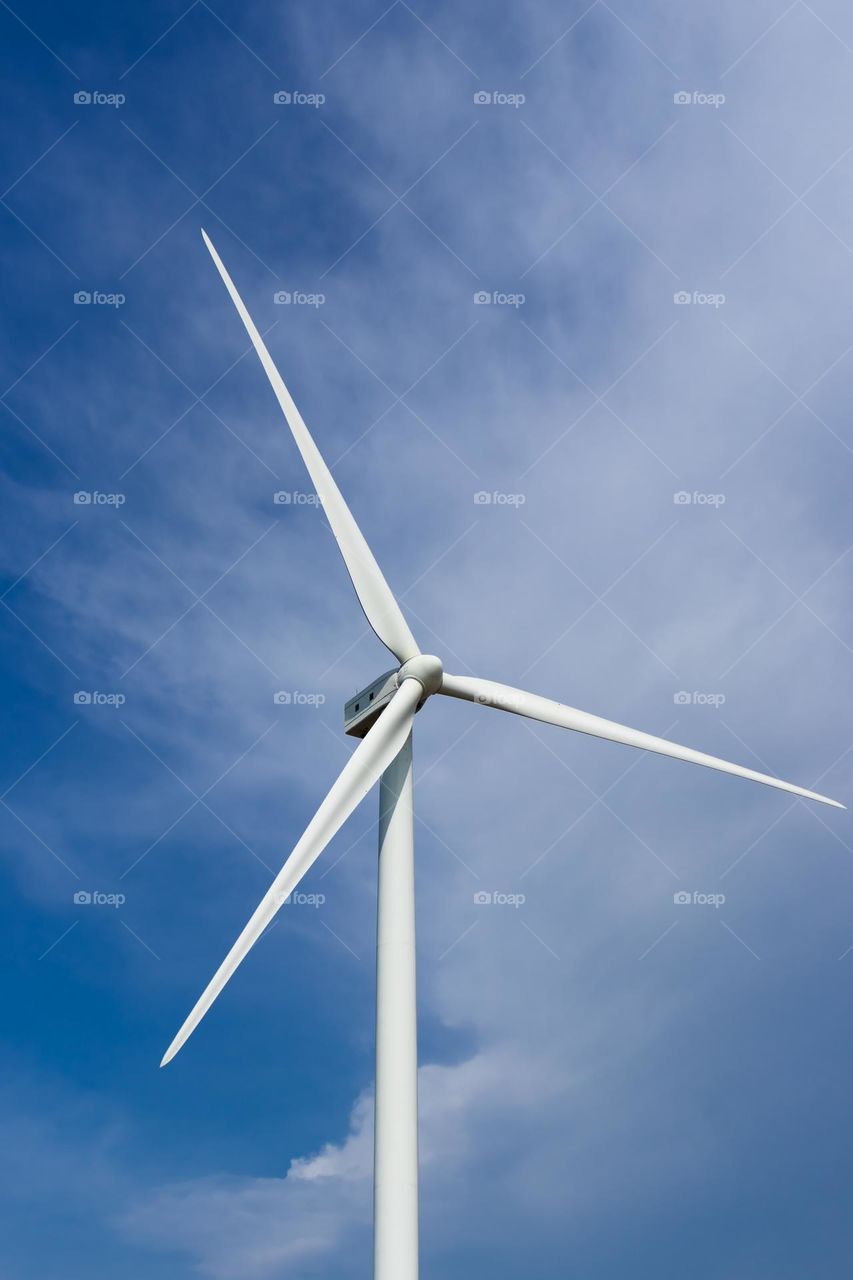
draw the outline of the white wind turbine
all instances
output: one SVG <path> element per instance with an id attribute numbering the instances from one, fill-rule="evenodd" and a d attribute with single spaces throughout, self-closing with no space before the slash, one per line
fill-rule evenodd
<path id="1" fill-rule="evenodd" d="M 412 757 L 411 730 L 415 715 L 433 694 L 443 694 L 711 768 L 842 809 L 846 806 L 803 788 L 539 696 L 492 681 L 446 673 L 439 658 L 420 651 L 399 606 L 290 395 L 228 273 L 206 233 L 201 233 L 265 370 L 316 489 L 369 624 L 400 665 L 379 678 L 345 706 L 345 729 L 361 740 L 279 873 L 164 1055 L 161 1067 L 175 1056 L 276 913 L 368 791 L 380 780 L 377 977 L 374 1205 L 374 1280 L 416 1280 L 418 1271 L 417 1069 Z"/>

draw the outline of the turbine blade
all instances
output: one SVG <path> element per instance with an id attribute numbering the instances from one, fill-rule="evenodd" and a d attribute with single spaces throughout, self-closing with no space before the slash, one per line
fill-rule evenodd
<path id="1" fill-rule="evenodd" d="M 325 799 L 233 946 L 197 1002 L 163 1057 L 160 1065 L 165 1066 L 181 1048 L 244 958 L 326 846 L 405 744 L 418 703 L 423 695 L 423 688 L 416 679 L 403 680 L 399 690 L 353 753 Z"/>
<path id="2" fill-rule="evenodd" d="M 401 664 L 420 652 L 400 608 L 284 383 L 261 337 L 216 250 L 206 233 L 202 230 L 203 238 L 258 355 L 299 449 L 339 547 L 360 603 L 370 625 L 379 638 L 397 658 Z"/>
<path id="3" fill-rule="evenodd" d="M 812 800 L 842 809 L 847 806 L 819 794 L 761 773 L 590 714 L 549 699 L 491 681 L 465 676 L 455 676 L 444 673 L 441 693 L 493 707 L 529 718 L 714 769 L 760 783 Z"/>

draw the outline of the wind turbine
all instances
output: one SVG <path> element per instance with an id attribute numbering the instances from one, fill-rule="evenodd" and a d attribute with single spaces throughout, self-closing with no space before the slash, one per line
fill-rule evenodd
<path id="1" fill-rule="evenodd" d="M 417 1046 L 416 1019 L 412 739 L 413 719 L 433 694 L 442 694 L 725 772 L 841 809 L 843 805 L 820 794 L 525 691 L 488 680 L 446 673 L 439 657 L 421 653 L 400 608 L 285 385 L 259 333 L 209 237 L 202 236 L 259 357 L 315 487 L 368 622 L 399 663 L 345 705 L 345 730 L 362 739 L 238 938 L 195 1005 L 161 1061 L 163 1067 L 176 1055 L 259 937 L 336 833 L 376 782 L 380 782 L 377 973 L 374 1207 L 374 1280 L 418 1280 Z"/>

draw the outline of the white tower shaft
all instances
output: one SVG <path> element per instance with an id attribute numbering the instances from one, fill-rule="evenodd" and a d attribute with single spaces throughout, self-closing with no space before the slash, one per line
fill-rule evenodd
<path id="1" fill-rule="evenodd" d="M 374 1280 L 418 1280 L 418 1125 L 415 918 L 412 747 L 411 733 L 402 749 L 381 777 L 380 804 L 377 957 L 376 1081 L 374 1195 Z"/>

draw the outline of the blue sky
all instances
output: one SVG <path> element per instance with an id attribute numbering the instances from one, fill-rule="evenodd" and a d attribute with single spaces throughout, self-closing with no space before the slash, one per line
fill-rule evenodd
<path id="1" fill-rule="evenodd" d="M 3 7 L 2 275 L 2 634 L 5 647 L 2 826 L 4 1275 L 232 1280 L 343 1280 L 369 1274 L 376 800 L 365 801 L 302 886 L 323 903 L 289 905 L 173 1066 L 157 1070 L 161 1054 L 347 758 L 342 702 L 391 664 L 365 623 L 275 403 L 199 236 L 204 225 L 233 275 L 421 642 L 451 669 L 507 681 L 850 800 L 851 572 L 853 193 L 853 13 L 835 0 L 470 5 L 194 5 Z M 849 1274 L 849 976 L 853 950 L 850 819 L 735 780 L 437 698 L 416 726 L 424 1276 L 693 1276 L 700 1280 L 776 1280 Z M 479 892 L 524 896 L 521 906 L 476 905 Z"/>

